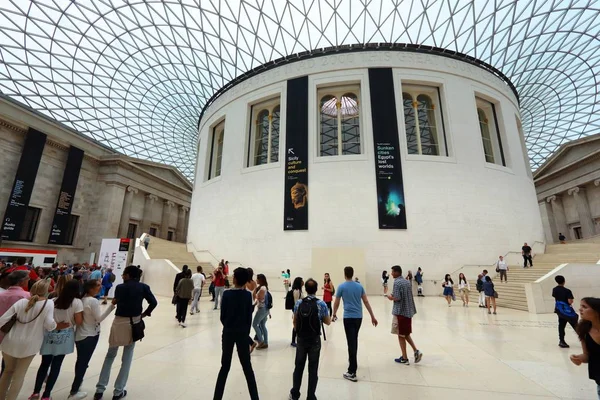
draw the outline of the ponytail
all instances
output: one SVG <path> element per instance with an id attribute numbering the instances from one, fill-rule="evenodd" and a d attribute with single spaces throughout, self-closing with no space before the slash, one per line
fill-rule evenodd
<path id="1" fill-rule="evenodd" d="M 36 295 L 34 295 L 30 297 L 30 298 L 25 309 L 26 314 L 30 309 L 32 309 L 37 302 L 38 301 L 40 300 L 40 296 Z"/>
<path id="2" fill-rule="evenodd" d="M 32 308 L 33 308 L 36 303 L 47 296 L 50 283 L 49 279 L 41 279 L 34 283 L 31 288 L 30 292 L 31 296 L 28 302 L 26 307 L 25 312 L 27 312 Z"/>

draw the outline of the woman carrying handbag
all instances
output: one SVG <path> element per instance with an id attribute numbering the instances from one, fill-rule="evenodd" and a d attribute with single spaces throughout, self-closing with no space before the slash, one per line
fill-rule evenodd
<path id="1" fill-rule="evenodd" d="M 2 344 L 2 354 L 6 367 L 0 379 L 0 399 L 16 400 L 22 387 L 26 372 L 34 357 L 40 350 L 44 337 L 45 332 L 68 327 L 68 324 L 57 324 L 54 319 L 54 303 L 47 300 L 48 291 L 50 282 L 46 280 L 39 280 L 30 288 L 31 299 L 22 299 L 16 302 L 0 319 L 0 326 L 5 335 Z"/>

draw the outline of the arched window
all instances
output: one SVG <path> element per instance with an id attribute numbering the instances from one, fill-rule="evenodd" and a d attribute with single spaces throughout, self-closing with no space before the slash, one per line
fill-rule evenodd
<path id="1" fill-rule="evenodd" d="M 476 97 L 477 114 L 482 141 L 483 150 L 486 162 L 503 166 L 506 166 L 506 160 L 504 155 L 500 130 L 498 124 L 498 117 L 495 104 L 483 99 Z"/>
<path id="2" fill-rule="evenodd" d="M 358 87 L 335 87 L 319 90 L 319 152 L 320 156 L 353 155 L 361 153 L 360 115 Z"/>
<path id="3" fill-rule="evenodd" d="M 403 105 L 408 154 L 429 155 L 437 156 L 442 155 L 448 155 L 443 127 L 443 117 L 439 106 L 440 100 L 438 89 L 434 87 L 407 85 L 403 85 Z"/>
<path id="4" fill-rule="evenodd" d="M 208 178 L 209 180 L 217 177 L 221 175 L 222 161 L 223 154 L 224 136 L 224 131 L 225 121 L 221 121 L 216 125 L 212 128 L 212 137 L 210 151 L 209 165 Z"/>
<path id="5" fill-rule="evenodd" d="M 491 136 L 490 131 L 489 120 L 484 110 L 480 108 L 477 109 L 480 130 L 483 144 L 483 148 L 485 156 L 487 162 L 494 163 L 494 156 L 493 145 Z"/>
<path id="6" fill-rule="evenodd" d="M 278 161 L 279 155 L 280 108 L 279 98 L 268 100 L 252 106 L 252 119 L 253 123 L 250 130 L 250 138 L 248 152 L 248 166 L 255 166 L 262 165 Z"/>

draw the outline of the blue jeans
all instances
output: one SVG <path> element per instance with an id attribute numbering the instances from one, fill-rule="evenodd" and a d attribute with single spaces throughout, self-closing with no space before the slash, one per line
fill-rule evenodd
<path id="1" fill-rule="evenodd" d="M 122 363 L 116 381 L 115 380 L 113 395 L 116 396 L 120 396 L 125 389 L 133 357 L 135 343 L 123 347 Z M 119 347 L 110 347 L 105 358 L 96 388 L 96 393 L 104 393 L 108 384 L 110 377 L 110 373 L 114 360 L 116 357 Z"/>
<path id="2" fill-rule="evenodd" d="M 77 350 L 77 358 L 75 366 L 75 376 L 72 385 L 70 394 L 76 394 L 79 390 L 88 367 L 89 362 L 91 359 L 97 345 L 99 339 L 99 335 L 94 336 L 90 336 L 75 342 Z"/>
<path id="3" fill-rule="evenodd" d="M 252 325 L 255 330 L 257 337 L 258 343 L 268 344 L 268 332 L 266 326 L 266 324 L 269 312 L 266 307 L 257 308 L 256 314 L 255 314 Z"/>

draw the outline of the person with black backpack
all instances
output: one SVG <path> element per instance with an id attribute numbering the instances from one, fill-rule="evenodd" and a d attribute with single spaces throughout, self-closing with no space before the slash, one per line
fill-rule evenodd
<path id="1" fill-rule="evenodd" d="M 295 369 L 293 375 L 293 386 L 290 392 L 289 400 L 298 400 L 300 397 L 300 389 L 302 381 L 302 377 L 307 359 L 308 358 L 308 381 L 307 400 L 317 400 L 315 395 L 318 379 L 318 369 L 321 346 L 321 341 L 320 337 L 322 324 L 330 325 L 331 321 L 326 303 L 315 297 L 318 287 L 318 283 L 312 279 L 308 279 L 305 284 L 306 297 L 297 301 L 294 307 L 294 313 L 293 322 L 297 336 L 297 341 L 295 363 Z"/>

